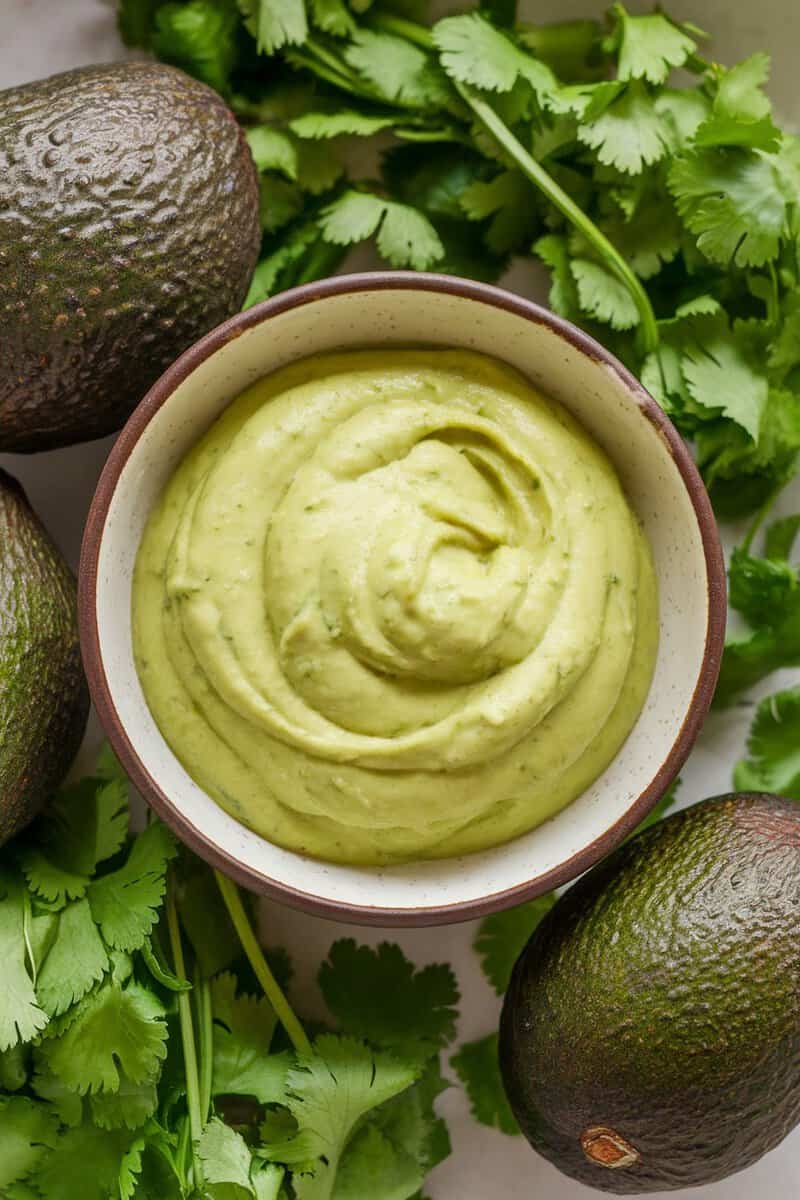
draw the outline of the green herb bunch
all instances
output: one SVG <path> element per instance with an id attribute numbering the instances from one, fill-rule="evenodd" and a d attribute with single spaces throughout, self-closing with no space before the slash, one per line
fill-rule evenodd
<path id="1" fill-rule="evenodd" d="M 223 93 L 244 125 L 261 176 L 264 249 L 247 303 L 336 270 L 349 247 L 370 239 L 391 265 L 497 279 L 514 256 L 548 269 L 552 309 L 590 330 L 638 374 L 694 448 L 719 517 L 739 518 L 766 508 L 795 472 L 800 440 L 799 139 L 779 129 L 765 92 L 770 60 L 760 53 L 728 69 L 704 57 L 705 34 L 660 12 L 638 17 L 614 3 L 604 24 L 589 20 L 539 26 L 519 21 L 512 0 L 494 0 L 485 8 L 425 24 L 420 0 L 118 0 L 125 39 L 198 76 Z M 774 668 L 776 655 L 755 646 L 743 686 Z M 777 653 L 778 664 L 800 663 L 800 640 Z M 737 671 L 731 668 L 719 700 L 735 695 Z"/>
<path id="2" fill-rule="evenodd" d="M 0 1197 L 9 1200 L 360 1200 L 421 1200 L 426 1173 L 450 1151 L 447 1128 L 434 1112 L 434 1100 L 444 1088 L 438 1054 L 454 1038 L 458 991 L 450 967 L 435 964 L 416 971 L 397 946 L 361 947 L 348 940 L 335 943 L 318 974 L 332 1024 L 307 1033 L 284 997 L 291 967 L 285 951 L 263 954 L 237 887 L 179 849 L 166 828 L 156 821 L 137 837 L 129 835 L 128 783 L 108 753 L 93 776 L 63 790 L 29 831 L 0 852 Z"/>

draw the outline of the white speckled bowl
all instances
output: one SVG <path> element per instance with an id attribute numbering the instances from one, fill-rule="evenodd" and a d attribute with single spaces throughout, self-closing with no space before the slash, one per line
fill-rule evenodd
<path id="1" fill-rule="evenodd" d="M 705 490 L 682 440 L 653 400 L 618 362 L 579 330 L 529 302 L 487 285 L 430 274 L 377 273 L 339 277 L 293 290 L 232 319 L 200 340 L 157 382 L 126 425 L 103 472 L 86 526 L 80 574 L 80 609 L 83 652 L 95 705 L 117 754 L 148 801 L 195 851 L 251 889 L 324 916 L 378 925 L 422 925 L 466 919 L 522 901 L 573 879 L 620 843 L 652 807 L 679 771 L 707 714 L 719 668 L 725 624 L 725 573 L 714 520 Z M 611 456 L 652 543 L 661 590 L 661 640 L 654 680 L 643 713 L 613 763 L 579 799 L 544 825 L 504 846 L 463 858 L 385 868 L 361 868 L 327 864 L 278 848 L 236 822 L 194 783 L 165 743 L 147 707 L 134 666 L 131 631 L 131 578 L 142 529 L 159 493 L 186 452 L 233 398 L 258 378 L 294 360 L 328 350 L 393 344 L 470 347 L 506 360 L 573 413 Z"/>

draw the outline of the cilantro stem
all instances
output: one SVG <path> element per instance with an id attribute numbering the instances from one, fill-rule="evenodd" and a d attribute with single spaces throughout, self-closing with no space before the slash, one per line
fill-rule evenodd
<path id="1" fill-rule="evenodd" d="M 237 886 L 220 872 L 215 871 L 216 881 L 246 955 L 266 995 L 298 1054 L 307 1055 L 312 1051 L 310 1040 L 273 975 L 247 915 Z"/>
<path id="2" fill-rule="evenodd" d="M 198 1073 L 197 1055 L 191 1004 L 189 993 L 185 990 L 177 993 L 177 1002 L 181 1032 L 187 1093 L 187 1100 L 191 1130 L 192 1142 L 197 1145 L 202 1134 L 203 1126 Z M 174 880 L 170 876 L 166 905 L 166 914 L 175 975 L 183 983 L 188 983 L 179 921 L 175 897 Z"/>
<path id="3" fill-rule="evenodd" d="M 199 1080 L 201 1117 L 203 1125 L 209 1120 L 213 1085 L 213 1065 L 214 1043 L 211 989 L 209 980 L 200 977 L 199 970 L 196 974 L 195 991 L 199 1030 L 199 1046 L 200 1068 Z"/>
<path id="4" fill-rule="evenodd" d="M 28 958 L 32 983 L 36 987 L 38 976 L 38 966 L 32 945 L 31 936 L 32 907 L 30 893 L 27 887 L 23 891 L 23 921 L 22 925 L 24 946 Z"/>
<path id="5" fill-rule="evenodd" d="M 754 539 L 775 504 L 782 489 L 782 485 L 772 491 L 756 514 L 741 545 L 741 549 L 748 555 Z"/>
<path id="6" fill-rule="evenodd" d="M 586 239 L 630 292 L 640 318 L 644 352 L 651 352 L 657 348 L 660 340 L 657 322 L 647 293 L 642 284 L 620 253 L 584 212 L 525 148 L 494 109 L 475 88 L 453 80 L 456 90 L 482 124 L 515 162 L 518 168 Z M 387 32 L 401 36 L 432 52 L 436 50 L 432 36 L 425 27 L 403 18 L 380 13 L 373 18 L 373 24 Z"/>
<path id="7" fill-rule="evenodd" d="M 586 239 L 629 290 L 640 318 L 644 352 L 652 352 L 658 347 L 660 339 L 657 322 L 648 296 L 641 282 L 614 246 L 583 211 L 521 144 L 492 107 L 476 90 L 467 85 L 455 83 L 459 93 L 485 127 L 513 159 L 521 171 Z"/>

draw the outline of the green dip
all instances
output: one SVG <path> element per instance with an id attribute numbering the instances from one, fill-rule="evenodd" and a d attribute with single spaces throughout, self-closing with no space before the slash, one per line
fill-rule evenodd
<path id="1" fill-rule="evenodd" d="M 326 860 L 367 864 L 457 855 L 497 845 L 540 824 L 579 795 L 608 766 L 638 717 L 652 678 L 658 638 L 657 589 L 650 549 L 606 455 L 561 407 L 545 399 L 518 373 L 482 356 L 466 351 L 384 350 L 343 353 L 307 359 L 265 378 L 238 398 L 180 464 L 148 522 L 137 560 L 133 589 L 134 648 L 144 694 L 162 733 L 193 779 L 230 813 L 273 843 Z"/>

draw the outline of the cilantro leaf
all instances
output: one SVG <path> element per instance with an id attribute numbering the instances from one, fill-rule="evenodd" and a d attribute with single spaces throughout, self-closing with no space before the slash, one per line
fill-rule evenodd
<path id="1" fill-rule="evenodd" d="M 383 115 L 362 113 L 354 109 L 343 108 L 331 113 L 321 112 L 308 112 L 290 122 L 290 127 L 297 136 L 306 139 L 327 139 L 347 135 L 369 137 L 398 123 L 399 119 L 398 114 L 389 114 Z"/>
<path id="2" fill-rule="evenodd" d="M 301 44 L 306 40 L 308 29 L 306 14 L 303 0 L 238 0 L 239 7 L 244 17 L 246 26 L 251 34 L 256 38 L 258 50 L 270 55 L 285 45 Z"/>
<path id="3" fill-rule="evenodd" d="M 74 1127 L 83 1123 L 84 1105 L 82 1097 L 68 1087 L 51 1071 L 41 1050 L 37 1049 L 34 1056 L 35 1070 L 31 1086 L 36 1095 L 49 1102 L 53 1112 L 57 1115 L 62 1124 Z"/>
<path id="4" fill-rule="evenodd" d="M 793 476 L 800 447 L 800 396 L 785 389 L 770 388 L 761 420 L 759 438 L 757 443 L 740 428 L 726 421 L 701 426 L 695 435 L 698 460 L 716 510 L 720 515 L 734 518 L 756 510 Z"/>
<path id="5" fill-rule="evenodd" d="M 88 902 L 85 898 L 69 905 L 59 914 L 55 940 L 45 959 L 37 980 L 36 991 L 42 1008 L 51 1016 L 58 1016 L 83 997 L 103 977 L 108 965 L 108 957 L 93 919 Z"/>
<path id="6" fill-rule="evenodd" d="M 2 987 L 0 991 L 0 1052 L 13 1048 L 20 1042 L 28 1042 L 48 1024 L 48 1017 L 38 1003 L 34 987 L 26 966 L 26 951 L 24 935 L 24 888 L 19 878 L 0 870 L 0 962 L 2 966 Z"/>
<path id="7" fill-rule="evenodd" d="M 599 161 L 626 173 L 639 174 L 644 168 L 660 161 L 671 150 L 672 140 L 671 129 L 642 84 L 636 80 L 626 87 L 618 97 L 594 119 L 588 119 L 586 114 L 578 128 L 578 137 L 583 144 L 595 150 Z"/>
<path id="8" fill-rule="evenodd" d="M 259 125 L 248 128 L 246 138 L 256 166 L 259 171 L 276 170 L 294 182 L 298 178 L 298 158 L 296 149 L 291 139 L 284 131 L 269 125 Z"/>
<path id="9" fill-rule="evenodd" d="M 13 1093 L 25 1086 L 28 1078 L 28 1048 L 19 1044 L 10 1049 L 0 1053 L 0 1090 Z"/>
<path id="10" fill-rule="evenodd" d="M 118 1192 L 120 1163 L 132 1140 L 130 1133 L 123 1131 L 103 1131 L 88 1124 L 67 1131 L 59 1140 L 37 1171 L 36 1184 L 47 1200 L 107 1200 Z"/>
<path id="11" fill-rule="evenodd" d="M 155 926 L 165 890 L 167 864 L 177 854 L 177 847 L 171 832 L 160 822 L 154 822 L 134 840 L 127 862 L 122 867 L 93 881 L 88 889 L 88 898 L 93 919 L 99 926 L 106 942 L 114 948 L 129 952 L 141 948 Z"/>
<path id="12" fill-rule="evenodd" d="M 350 189 L 321 211 L 320 226 L 325 240 L 336 245 L 349 245 L 363 241 L 376 234 L 378 251 L 395 267 L 410 266 L 418 270 L 426 270 L 443 256 L 443 247 L 435 229 L 424 215 L 407 205 Z"/>
<path id="13" fill-rule="evenodd" d="M 711 113 L 694 133 L 696 146 L 737 145 L 771 151 L 779 149 L 781 137 L 780 132 L 772 121 L 772 105 L 762 90 L 768 79 L 770 63 L 768 54 L 759 53 L 728 70 L 718 69 L 718 82 Z"/>
<path id="14" fill-rule="evenodd" d="M 438 1056 L 429 1061 L 420 1079 L 404 1092 L 383 1104 L 369 1116 L 368 1121 L 376 1126 L 398 1149 L 406 1152 L 414 1158 L 424 1175 L 450 1155 L 452 1147 L 446 1123 L 436 1115 L 434 1105 L 436 1100 L 449 1086 L 442 1076 Z"/>
<path id="15" fill-rule="evenodd" d="M 754 685 L 771 672 L 782 667 L 800 664 L 800 573 L 782 559 L 757 558 L 740 548 L 732 556 L 729 571 L 731 605 L 744 614 L 752 632 L 730 638 L 726 642 L 720 677 L 714 702 L 718 707 L 730 703 L 737 693 Z"/>
<path id="16" fill-rule="evenodd" d="M 56 1144 L 58 1129 L 58 1121 L 47 1105 L 22 1096 L 0 1097 L 0 1190 L 30 1177 L 37 1170 L 45 1156 Z"/>
<path id="17" fill-rule="evenodd" d="M 551 271 L 551 282 L 549 296 L 549 304 L 554 311 L 568 318 L 574 317 L 578 310 L 578 297 L 577 288 L 570 267 L 570 258 L 567 237 L 551 233 L 534 242 L 533 250 Z"/>
<path id="18" fill-rule="evenodd" d="M 520 77 L 524 79 L 532 88 L 540 103 L 544 105 L 557 90 L 558 84 L 550 68 L 523 50 L 505 33 L 496 28 L 480 13 L 470 13 L 464 15 L 444 18 L 433 27 L 432 34 L 434 42 L 440 53 L 442 65 L 447 73 L 458 82 L 493 92 L 505 93 L 510 91 Z"/>
<path id="19" fill-rule="evenodd" d="M 520 1131 L 504 1091 L 498 1060 L 498 1034 L 492 1034 L 484 1038 L 464 1045 L 450 1061 L 465 1088 L 473 1115 L 479 1123 L 497 1129 L 510 1136 L 517 1136 Z"/>
<path id="20" fill-rule="evenodd" d="M 313 23 L 325 32 L 337 37 L 348 37 L 356 30 L 355 22 L 352 16 L 343 0 L 310 0 L 310 9 Z"/>
<path id="21" fill-rule="evenodd" d="M 726 416 L 741 426 L 754 442 L 758 442 L 762 418 L 768 400 L 768 381 L 749 360 L 736 334 L 727 330 L 724 323 L 716 323 L 702 339 L 687 345 L 681 360 L 682 371 L 688 391 L 697 404 L 712 410 L 718 408 Z"/>
<path id="22" fill-rule="evenodd" d="M 451 101 L 450 86 L 438 67 L 425 51 L 403 38 L 374 30 L 360 29 L 353 35 L 344 55 L 347 63 L 372 85 L 380 100 L 420 109 L 444 107 Z"/>
<path id="23" fill-rule="evenodd" d="M 481 220 L 488 217 L 492 217 L 485 239 L 487 244 L 494 252 L 501 254 L 520 249 L 533 235 L 540 223 L 536 203 L 536 195 L 529 182 L 517 170 L 502 172 L 489 181 L 477 180 L 466 187 L 461 196 L 462 209 L 471 220 Z"/>
<path id="24" fill-rule="evenodd" d="M 223 94 L 227 94 L 230 88 L 230 76 L 238 58 L 237 37 L 238 16 L 235 3 L 216 0 L 189 0 L 189 3 L 170 3 L 159 6 L 155 14 L 155 28 L 151 37 L 151 48 L 163 60 L 178 66 Z"/>
<path id="25" fill-rule="evenodd" d="M 597 262 L 576 258 L 572 258 L 570 269 L 576 284 L 579 305 L 582 311 L 599 321 L 610 325 L 614 330 L 625 330 L 635 328 L 639 322 L 639 314 L 628 287 L 606 266 Z"/>
<path id="26" fill-rule="evenodd" d="M 237 984 L 235 976 L 226 973 L 212 980 L 212 1008 L 214 1023 L 213 1093 L 220 1094 L 252 1095 L 261 1103 L 280 1103 L 284 1092 L 289 1062 L 287 1055 L 269 1053 L 276 1024 L 276 1017 L 268 1001 L 264 998 L 236 994 Z"/>
<path id="27" fill-rule="evenodd" d="M 105 1091 L 96 1093 L 90 1096 L 89 1104 L 94 1124 L 103 1129 L 127 1128 L 133 1130 L 138 1129 L 155 1113 L 158 1106 L 158 1095 L 155 1081 L 148 1079 L 135 1083 L 122 1074 L 116 1091 Z"/>
<path id="28" fill-rule="evenodd" d="M 83 896 L 98 864 L 113 856 L 123 844 L 128 828 L 128 786 L 126 780 L 116 777 L 108 779 L 90 777 L 61 790 L 31 829 L 22 844 L 21 862 L 29 887 L 44 900 L 60 906 Z"/>
<path id="29" fill-rule="evenodd" d="M 167 1029 L 162 1005 L 155 995 L 136 983 L 131 983 L 125 989 L 108 980 L 99 990 L 81 1002 L 65 1032 L 55 1039 L 47 1042 L 44 1048 L 46 1060 L 53 1071 L 67 1086 L 80 1093 L 119 1089 L 124 1075 L 135 1084 L 154 1079 L 166 1054 Z"/>
<path id="30" fill-rule="evenodd" d="M 119 1171 L 119 1193 L 122 1200 L 186 1200 L 186 1192 L 177 1172 L 173 1147 L 177 1140 L 152 1119 L 136 1137 L 122 1158 Z"/>
<path id="31" fill-rule="evenodd" d="M 480 959 L 486 977 L 498 995 L 503 995 L 509 984 L 513 967 L 536 928 L 557 901 L 554 893 L 549 893 L 534 900 L 487 917 L 480 924 L 474 945 Z"/>
<path id="32" fill-rule="evenodd" d="M 425 1174 L 413 1157 L 384 1136 L 374 1125 L 370 1125 L 358 1132 L 347 1147 L 337 1174 L 334 1193 L 335 1200 L 362 1200 L 368 1196 L 372 1200 L 408 1200 L 417 1193 L 425 1178 Z"/>
<path id="33" fill-rule="evenodd" d="M 243 1200 L 254 1195 L 251 1178 L 252 1153 L 241 1134 L 217 1118 L 213 1118 L 204 1128 L 197 1147 L 198 1158 L 202 1166 L 205 1188 L 210 1200 Z"/>
<path id="34" fill-rule="evenodd" d="M 364 1043 L 353 1038 L 322 1035 L 316 1040 L 312 1054 L 298 1057 L 298 1063 L 288 1074 L 285 1104 L 297 1123 L 297 1134 L 282 1141 L 276 1141 L 264 1149 L 267 1157 L 275 1161 L 306 1168 L 312 1161 L 322 1157 L 325 1161 L 316 1167 L 314 1178 L 332 1185 L 344 1149 L 358 1123 L 373 1109 L 404 1091 L 413 1084 L 418 1074 L 417 1067 L 397 1060 L 387 1053 L 373 1051 Z M 330 1191 L 318 1190 L 313 1195 L 330 1196 Z"/>
<path id="35" fill-rule="evenodd" d="M 800 514 L 793 514 L 772 522 L 766 531 L 765 544 L 765 556 L 769 559 L 788 560 L 800 529 Z"/>
<path id="36" fill-rule="evenodd" d="M 738 762 L 734 771 L 734 787 L 738 790 L 776 793 L 800 801 L 800 686 L 768 696 L 758 706 L 748 741 L 749 758 Z"/>
<path id="37" fill-rule="evenodd" d="M 735 148 L 700 148 L 684 154 L 674 161 L 668 174 L 668 183 L 687 228 L 696 235 L 698 248 L 708 259 L 723 266 L 760 267 L 776 259 L 787 224 L 787 198 L 783 190 L 774 157 L 759 151 Z"/>
<path id="38" fill-rule="evenodd" d="M 642 78 L 655 85 L 663 84 L 674 68 L 682 67 L 696 51 L 697 45 L 693 38 L 665 15 L 659 12 L 643 16 L 631 16 L 621 4 L 615 4 L 611 10 L 617 23 L 614 39 L 619 45 L 618 76 L 622 80 L 638 79 Z"/>
<path id="39" fill-rule="evenodd" d="M 416 970 L 397 944 L 382 943 L 376 950 L 346 938 L 333 944 L 327 960 L 320 968 L 318 978 L 326 1003 L 344 1032 L 358 1035 L 377 1045 L 394 1049 L 411 1058 L 427 1058 L 454 1039 L 459 993 L 451 967 L 441 964 L 432 964 Z M 378 994 L 382 997 L 380 1005 L 376 1005 L 375 998 Z"/>

